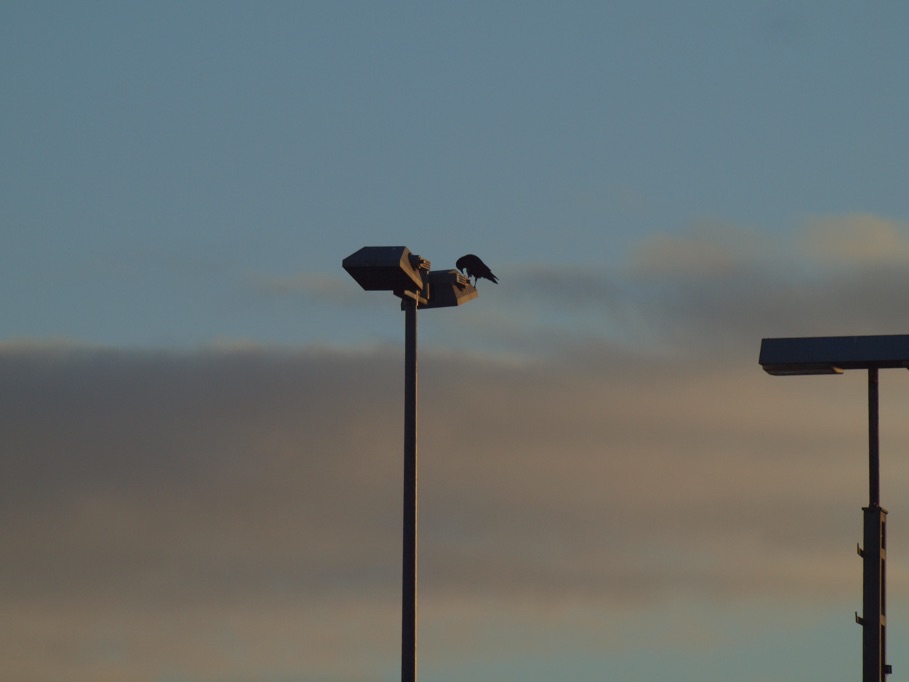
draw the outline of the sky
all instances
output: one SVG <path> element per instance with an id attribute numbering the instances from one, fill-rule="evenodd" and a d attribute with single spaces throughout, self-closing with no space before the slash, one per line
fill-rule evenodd
<path id="1" fill-rule="evenodd" d="M 479 282 L 479 296 L 462 307 L 419 313 L 419 677 L 425 682 L 483 680 L 825 682 L 856 679 L 861 669 L 861 508 L 868 503 L 866 379 L 861 372 L 803 379 L 769 377 L 756 361 L 764 337 L 905 333 L 905 274 L 909 265 L 907 27 L 909 6 L 888 0 L 526 2 L 10 2 L 0 3 L 0 435 L 0 679 L 28 682 L 388 682 L 400 678 L 401 506 L 403 421 L 403 315 L 394 295 L 363 291 L 341 268 L 341 260 L 366 245 L 404 245 L 444 270 L 469 251 L 482 256 L 501 282 Z M 881 373 L 881 500 L 888 514 L 888 657 L 894 681 L 909 680 L 909 461 L 909 375 Z"/>

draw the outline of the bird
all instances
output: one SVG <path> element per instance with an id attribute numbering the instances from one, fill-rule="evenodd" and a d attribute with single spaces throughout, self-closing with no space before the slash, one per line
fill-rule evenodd
<path id="1" fill-rule="evenodd" d="M 488 279 L 494 283 L 498 283 L 498 279 L 492 272 L 488 266 L 477 256 L 473 254 L 468 254 L 463 256 L 456 261 L 456 267 L 461 271 L 465 272 L 468 277 L 473 277 L 475 286 L 479 278 L 484 278 Z"/>

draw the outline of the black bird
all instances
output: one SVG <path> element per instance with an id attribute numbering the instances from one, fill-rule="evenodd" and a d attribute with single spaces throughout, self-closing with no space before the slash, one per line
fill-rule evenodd
<path id="1" fill-rule="evenodd" d="M 465 272 L 468 277 L 474 277 L 474 284 L 480 278 L 485 278 L 495 283 L 499 282 L 497 278 L 490 269 L 480 258 L 473 254 L 468 254 L 456 260 L 456 267 L 461 271 Z"/>

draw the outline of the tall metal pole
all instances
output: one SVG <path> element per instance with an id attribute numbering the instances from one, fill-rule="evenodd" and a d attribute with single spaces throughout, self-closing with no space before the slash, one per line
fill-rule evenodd
<path id="1" fill-rule="evenodd" d="M 405 312 L 405 360 L 404 473 L 403 538 L 402 603 L 402 682 L 417 682 L 416 632 L 417 620 L 417 301 L 405 296 L 401 302 Z"/>
<path id="2" fill-rule="evenodd" d="M 370 291 L 391 291 L 401 299 L 401 307 L 405 314 L 405 382 L 402 574 L 402 636 L 401 640 L 402 664 L 401 682 L 416 682 L 417 676 L 417 440 L 417 310 L 419 305 L 429 308 L 455 307 L 478 296 L 476 289 L 467 276 L 456 270 L 431 272 L 429 262 L 402 246 L 371 246 L 362 248 L 341 261 L 342 266 L 363 289 Z M 436 293 L 430 298 L 430 290 Z"/>
<path id="3" fill-rule="evenodd" d="M 880 507 L 880 481 L 879 454 L 879 381 L 877 368 L 868 368 L 868 401 L 869 423 L 869 507 Z"/>
<path id="4" fill-rule="evenodd" d="M 863 682 L 883 682 L 892 669 L 886 663 L 886 572 L 885 568 L 886 554 L 886 519 L 887 511 L 880 506 L 879 431 L 879 411 L 878 368 L 868 368 L 869 453 L 869 506 L 864 508 L 864 547 L 861 553 L 863 560 L 863 605 L 864 613 L 861 622 L 863 629 Z"/>

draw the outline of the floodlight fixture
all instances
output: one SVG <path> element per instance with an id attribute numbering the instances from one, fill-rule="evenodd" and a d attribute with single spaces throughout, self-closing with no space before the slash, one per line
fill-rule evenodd
<path id="1" fill-rule="evenodd" d="M 419 307 L 429 309 L 459 306 L 477 297 L 479 292 L 470 282 L 468 277 L 455 269 L 445 271 L 441 270 L 429 271 L 427 279 L 428 291 L 428 299 L 425 304 L 421 303 Z"/>
<path id="2" fill-rule="evenodd" d="M 883 682 L 893 667 L 886 663 L 886 522 L 887 510 L 880 506 L 879 423 L 879 369 L 909 368 L 909 335 L 877 335 L 869 336 L 809 337 L 799 338 L 766 338 L 762 340 L 759 363 L 768 374 L 779 376 L 837 374 L 856 369 L 866 370 L 868 375 L 869 455 L 869 505 L 863 508 L 864 515 L 863 530 L 864 548 L 859 547 L 858 552 L 863 560 L 863 616 L 855 615 L 856 622 L 863 627 L 863 682 Z"/>
<path id="3" fill-rule="evenodd" d="M 401 300 L 401 307 L 405 313 L 404 477 L 402 576 L 402 674 L 402 682 L 417 682 L 416 649 L 417 607 L 417 310 L 459 306 L 477 297 L 478 293 L 467 277 L 455 269 L 430 271 L 430 261 L 412 253 L 406 246 L 366 246 L 342 260 L 342 266 L 365 291 L 390 291 Z"/>
<path id="4" fill-rule="evenodd" d="M 762 341 L 759 362 L 768 374 L 778 375 L 841 374 L 844 370 L 861 369 L 909 368 L 909 335 L 812 337 L 802 338 L 769 338 Z"/>
<path id="5" fill-rule="evenodd" d="M 342 260 L 342 266 L 360 285 L 365 290 L 414 291 L 421 292 L 425 285 L 424 273 L 429 271 L 430 262 L 414 254 L 406 246 L 366 246 Z"/>
<path id="6" fill-rule="evenodd" d="M 342 266 L 364 290 L 375 291 L 381 290 L 392 291 L 397 297 L 415 300 L 420 308 L 430 309 L 458 306 L 477 297 L 478 293 L 468 278 L 456 269 L 430 271 L 430 261 L 410 252 L 406 246 L 367 246 L 342 260 Z"/>

